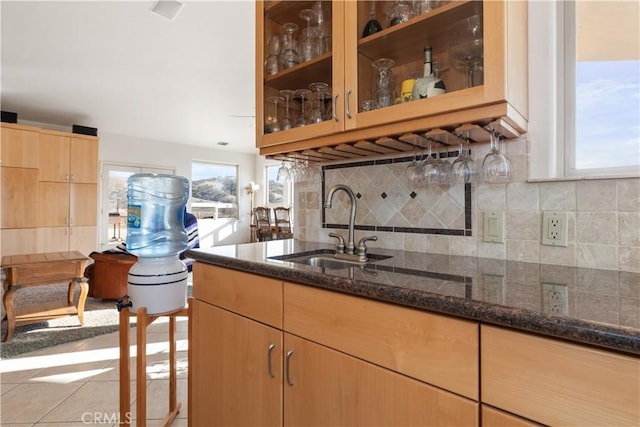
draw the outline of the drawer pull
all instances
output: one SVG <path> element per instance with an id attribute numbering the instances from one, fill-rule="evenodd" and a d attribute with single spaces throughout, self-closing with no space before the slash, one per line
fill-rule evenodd
<path id="1" fill-rule="evenodd" d="M 268 373 L 269 377 L 273 378 L 276 376 L 275 375 L 272 370 L 271 360 L 272 358 L 272 352 L 275 347 L 275 344 L 271 343 L 268 347 L 267 358 L 267 365 Z"/>
<path id="2" fill-rule="evenodd" d="M 294 352 L 294 350 L 289 350 L 286 355 L 285 363 L 286 377 L 286 381 L 289 386 L 293 386 L 294 384 L 290 379 L 290 359 Z"/>

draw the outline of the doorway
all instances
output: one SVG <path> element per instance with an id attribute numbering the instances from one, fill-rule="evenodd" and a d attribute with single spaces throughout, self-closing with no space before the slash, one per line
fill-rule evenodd
<path id="1" fill-rule="evenodd" d="M 175 174 L 175 170 L 170 168 L 104 163 L 102 167 L 102 184 L 100 223 L 100 246 L 101 250 L 106 250 L 126 241 L 126 235 L 127 229 L 126 225 L 128 200 L 127 199 L 127 181 L 130 176 L 139 173 Z"/>

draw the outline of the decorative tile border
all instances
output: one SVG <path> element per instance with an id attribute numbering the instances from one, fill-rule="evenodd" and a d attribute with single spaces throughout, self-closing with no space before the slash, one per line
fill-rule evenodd
<path id="1" fill-rule="evenodd" d="M 455 228 L 437 227 L 425 227 L 415 223 L 415 226 L 397 225 L 378 225 L 356 224 L 356 230 L 401 233 L 429 234 L 453 236 L 472 236 L 472 206 L 471 197 L 472 189 L 471 184 L 464 184 L 463 204 L 464 226 Z M 361 170 L 366 167 L 402 164 L 413 161 L 413 155 L 404 157 L 370 160 L 328 165 L 322 166 L 322 207 L 325 202 L 327 173 L 341 169 L 356 168 Z M 347 229 L 349 225 L 328 222 L 325 209 L 323 207 L 322 212 L 322 228 Z M 418 196 L 419 188 L 412 189 L 407 187 L 408 193 L 405 195 L 411 200 L 415 200 Z M 446 157 L 457 157 L 458 151 L 446 152 Z M 380 194 L 380 199 L 385 200 L 390 196 L 383 190 Z M 357 199 L 361 199 L 363 196 L 359 191 L 355 190 Z M 389 178 L 399 179 L 396 175 Z M 421 155 L 417 158 L 422 159 Z M 444 156 L 445 152 L 440 154 Z"/>

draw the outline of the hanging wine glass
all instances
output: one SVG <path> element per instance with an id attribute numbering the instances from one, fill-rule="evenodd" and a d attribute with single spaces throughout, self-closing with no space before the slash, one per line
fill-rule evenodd
<path id="1" fill-rule="evenodd" d="M 280 96 L 284 97 L 285 105 L 285 117 L 281 120 L 280 125 L 281 130 L 287 130 L 293 128 L 293 122 L 290 115 L 290 101 L 296 91 L 284 89 L 279 91 Z"/>
<path id="2" fill-rule="evenodd" d="M 439 146 L 436 155 L 437 153 L 437 171 L 435 175 L 435 181 L 438 185 L 444 189 L 450 187 L 453 182 L 452 169 L 452 165 L 448 161 L 443 158 L 442 150 Z M 446 146 L 445 149 L 446 152 Z"/>
<path id="3" fill-rule="evenodd" d="M 416 185 L 420 184 L 423 180 L 422 167 L 422 161 L 418 161 L 417 154 L 417 150 L 415 145 L 413 148 L 414 154 L 412 160 L 405 170 L 408 179 L 411 183 Z"/>
<path id="4" fill-rule="evenodd" d="M 459 153 L 458 156 L 452 165 L 452 173 L 455 182 L 462 183 L 471 183 L 476 182 L 479 174 L 478 168 L 476 163 L 470 155 L 468 145 L 468 138 L 458 134 L 458 138 L 460 143 Z"/>
<path id="5" fill-rule="evenodd" d="M 429 137 L 426 137 L 429 142 L 428 149 L 428 153 L 426 157 L 422 160 L 421 169 L 422 178 L 423 182 L 430 183 L 428 184 L 438 183 L 438 160 L 434 157 L 432 153 L 432 149 L 433 139 Z"/>
<path id="6" fill-rule="evenodd" d="M 312 123 L 318 123 L 324 121 L 324 104 L 325 92 L 328 88 L 328 84 L 323 82 L 314 82 L 309 85 L 310 90 L 316 94 L 316 102 L 312 106 L 310 115 L 309 120 Z"/>
<path id="7" fill-rule="evenodd" d="M 299 89 L 295 91 L 295 96 L 301 99 L 301 108 L 299 116 L 295 123 L 295 127 L 301 127 L 307 125 L 308 123 L 305 113 L 305 99 L 308 98 L 311 93 L 310 89 Z"/>
<path id="8" fill-rule="evenodd" d="M 291 178 L 290 177 L 289 169 L 286 167 L 284 159 L 283 158 L 280 168 L 278 169 L 276 181 L 287 181 Z"/>
<path id="9" fill-rule="evenodd" d="M 270 132 L 277 132 L 281 130 L 280 123 L 278 119 L 278 105 L 285 100 L 284 98 L 277 96 L 271 96 L 267 98 L 267 101 L 274 104 L 273 113 L 270 117 L 269 123 L 267 124 Z"/>
<path id="10" fill-rule="evenodd" d="M 376 14 L 376 2 L 372 0 L 370 1 L 371 5 L 369 15 L 369 19 L 364 28 L 362 36 L 364 38 L 377 32 L 382 31 L 382 27 L 377 19 Z"/>
<path id="11" fill-rule="evenodd" d="M 500 144 L 502 143 L 501 136 L 494 130 L 490 130 L 491 140 L 491 147 L 489 153 L 484 158 L 482 164 L 482 170 L 483 180 L 488 183 L 507 183 L 511 181 L 512 169 L 510 161 L 506 155 L 501 150 Z"/>
<path id="12" fill-rule="evenodd" d="M 297 39 L 296 41 L 295 35 L 299 28 L 297 24 L 293 23 L 286 23 L 282 25 L 285 32 L 282 39 L 283 43 L 282 50 L 280 58 L 280 62 L 283 69 L 287 69 L 299 64 L 300 60 Z"/>

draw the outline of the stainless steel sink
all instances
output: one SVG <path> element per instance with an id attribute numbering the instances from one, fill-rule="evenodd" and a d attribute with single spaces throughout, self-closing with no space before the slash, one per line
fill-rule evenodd
<path id="1" fill-rule="evenodd" d="M 368 264 L 385 259 L 390 258 L 390 256 L 372 254 L 368 254 L 368 261 L 365 263 L 335 258 L 333 253 L 314 253 L 310 254 L 294 254 L 272 257 L 269 258 L 290 262 L 328 269 L 339 269 L 358 266 L 364 267 Z"/>

